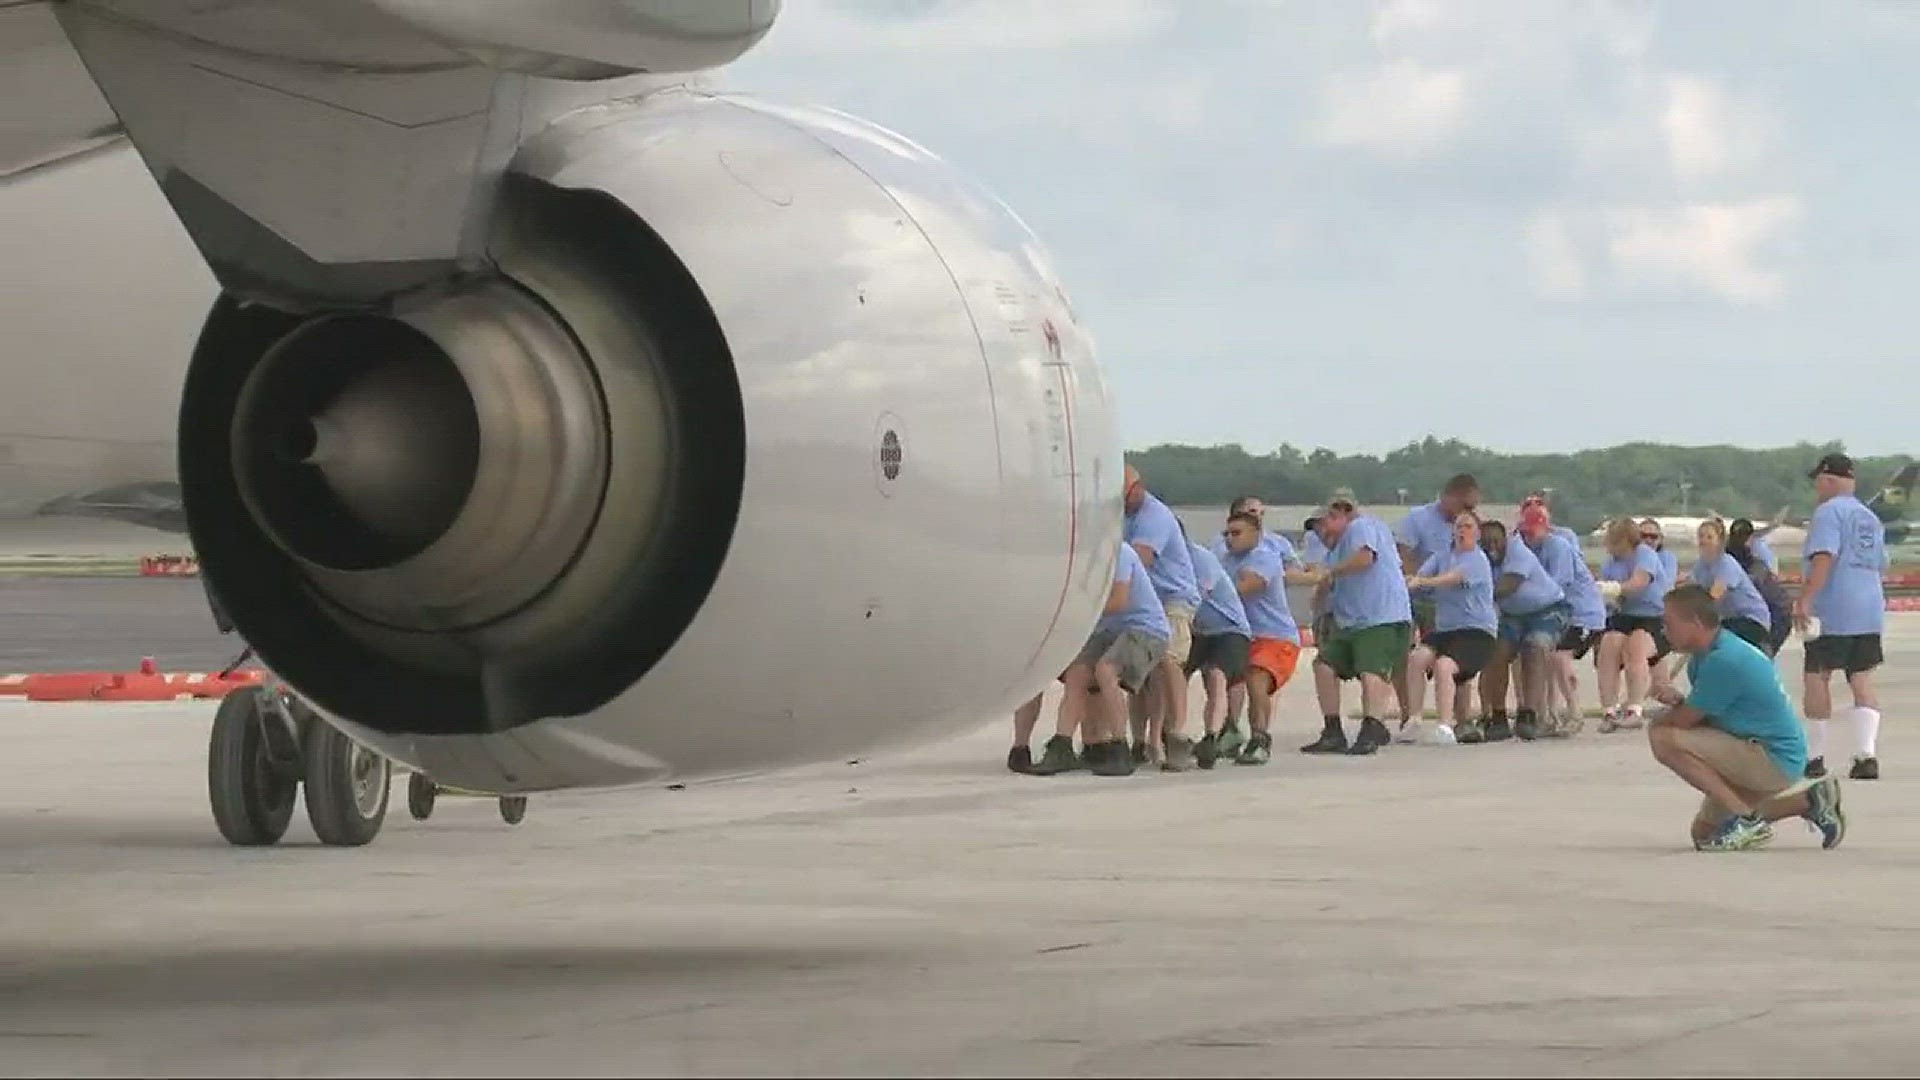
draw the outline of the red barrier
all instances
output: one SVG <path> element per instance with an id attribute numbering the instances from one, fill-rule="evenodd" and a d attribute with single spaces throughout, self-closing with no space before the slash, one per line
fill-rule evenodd
<path id="1" fill-rule="evenodd" d="M 159 673 L 152 658 L 143 658 L 139 669 L 132 672 L 75 672 L 41 673 L 0 677 L 0 696 L 22 696 L 34 702 L 75 702 L 98 701 L 131 702 L 173 701 L 180 698 L 219 699 L 236 690 L 261 684 L 263 672 L 257 669 L 239 670 L 224 678 L 217 673 Z"/>
<path id="2" fill-rule="evenodd" d="M 197 576 L 199 572 L 199 564 L 196 556 L 164 555 L 150 555 L 140 558 L 140 575 L 150 577 Z"/>

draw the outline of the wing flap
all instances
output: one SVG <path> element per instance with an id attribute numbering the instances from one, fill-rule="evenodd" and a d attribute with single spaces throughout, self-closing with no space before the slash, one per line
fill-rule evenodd
<path id="1" fill-rule="evenodd" d="M 123 137 L 118 120 L 70 44 L 46 1 L 0 3 L 0 181 L 13 179 L 113 145 Z"/>

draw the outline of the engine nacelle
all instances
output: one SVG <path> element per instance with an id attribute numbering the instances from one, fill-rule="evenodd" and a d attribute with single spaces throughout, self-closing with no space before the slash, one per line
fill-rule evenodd
<path id="1" fill-rule="evenodd" d="M 182 490 L 203 570 L 245 638 L 301 695 L 365 742 L 454 786 L 504 792 L 622 784 L 659 776 L 747 772 L 937 737 L 1011 708 L 1058 674 L 1084 640 L 1104 601 L 1120 529 L 1120 455 L 1092 350 L 1037 242 L 1013 214 L 908 140 L 836 112 L 783 108 L 742 96 L 673 91 L 576 112 L 523 146 L 502 191 L 490 248 L 494 272 L 366 309 L 302 318 L 223 300 L 208 320 L 187 381 L 180 438 Z"/>

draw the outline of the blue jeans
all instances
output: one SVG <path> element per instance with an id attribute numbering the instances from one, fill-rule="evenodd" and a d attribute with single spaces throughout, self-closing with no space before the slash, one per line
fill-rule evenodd
<path id="1" fill-rule="evenodd" d="M 1499 622 L 1498 635 L 1500 641 L 1510 647 L 1527 646 L 1550 651 L 1557 647 L 1571 621 L 1571 608 L 1566 602 L 1560 602 L 1534 612 L 1522 614 L 1502 614 Z"/>

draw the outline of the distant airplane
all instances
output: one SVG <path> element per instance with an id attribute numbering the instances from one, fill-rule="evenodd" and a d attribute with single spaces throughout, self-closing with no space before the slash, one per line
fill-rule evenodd
<path id="1" fill-rule="evenodd" d="M 1882 489 L 1865 501 L 1884 524 L 1886 544 L 1897 545 L 1913 537 L 1913 523 L 1905 517 L 1911 489 L 1920 478 L 1920 461 L 1903 466 Z M 1769 523 L 1756 523 L 1755 535 L 1764 539 L 1776 551 L 1796 551 L 1804 544 L 1806 537 L 1806 520 L 1790 521 L 1787 509 L 1783 507 Z M 1693 543 L 1701 524 L 1716 517 L 1731 520 L 1710 511 L 1707 517 L 1648 515 L 1660 523 L 1663 535 L 1668 542 Z M 1611 520 L 1602 522 L 1591 534 L 1596 540 L 1603 537 Z"/>

